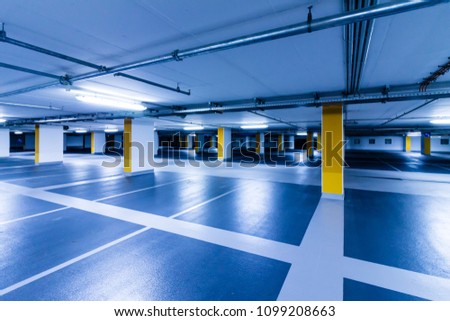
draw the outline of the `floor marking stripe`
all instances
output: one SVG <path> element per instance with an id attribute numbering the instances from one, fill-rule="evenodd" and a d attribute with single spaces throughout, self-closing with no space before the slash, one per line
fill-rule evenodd
<path id="1" fill-rule="evenodd" d="M 153 189 L 170 185 L 181 182 L 190 180 L 190 178 L 184 178 L 186 179 L 182 179 L 173 181 L 166 183 L 156 185 L 149 187 L 144 188 L 130 191 L 101 198 L 93 200 L 94 202 L 98 202 L 110 199 L 127 195 L 135 193 Z"/>
<path id="2" fill-rule="evenodd" d="M 46 215 L 60 211 L 65 210 L 71 208 L 69 207 L 63 207 L 61 208 L 52 210 L 39 213 L 26 216 L 11 220 L 0 222 L 0 225 L 4 225 L 13 223 L 29 219 Z"/>
<path id="3" fill-rule="evenodd" d="M 0 182 L 0 189 L 35 198 L 74 208 L 88 212 L 144 226 L 151 227 L 167 232 L 238 250 L 257 255 L 281 261 L 290 263 L 294 256 L 295 250 L 299 248 L 293 245 L 236 232 L 224 230 L 199 224 L 170 218 L 154 214 L 87 200 L 65 195 L 61 195 L 46 191 Z"/>
<path id="4" fill-rule="evenodd" d="M 238 190 L 243 188 L 243 186 L 232 189 L 232 190 L 229 191 L 219 195 L 215 197 L 198 204 L 187 209 L 179 212 L 168 217 L 171 218 L 176 218 L 182 215 L 200 207 L 201 207 L 210 203 L 226 196 L 237 191 Z"/>
<path id="5" fill-rule="evenodd" d="M 277 300 L 290 301 L 304 301 L 308 300 L 323 301 L 328 301 L 343 300 L 343 280 L 339 262 L 343 254 L 344 240 L 344 210 L 342 201 L 325 199 L 321 199 L 316 209 L 302 241 L 292 259 L 292 264 L 279 295 Z"/>
<path id="6" fill-rule="evenodd" d="M 37 189 L 43 190 L 47 190 L 58 189 L 63 188 L 76 186 L 94 183 L 101 182 L 109 181 L 124 178 L 124 176 L 120 174 L 118 175 L 111 176 L 95 179 L 78 181 L 70 183 L 64 184 L 54 185 L 38 188 Z"/>
<path id="7" fill-rule="evenodd" d="M 149 230 L 151 227 L 146 227 L 139 230 L 97 248 L 72 259 L 40 273 L 19 282 L 4 289 L 0 290 L 0 296 L 4 295 L 18 289 L 31 283 L 42 278 L 58 271 L 73 264 L 100 252 L 127 240 L 144 232 Z"/>
<path id="8" fill-rule="evenodd" d="M 450 301 L 450 279 L 443 278 L 420 273 L 402 269 L 378 264 L 347 257 L 343 257 L 341 264 L 343 271 L 343 276 L 346 278 L 373 285 L 414 296 L 430 300 L 446 301 Z"/>
<path id="9" fill-rule="evenodd" d="M 0 167 L 0 170 L 4 170 L 17 169 L 33 167 L 37 166 L 34 164 L 30 164 L 32 165 L 22 165 L 12 166 Z"/>

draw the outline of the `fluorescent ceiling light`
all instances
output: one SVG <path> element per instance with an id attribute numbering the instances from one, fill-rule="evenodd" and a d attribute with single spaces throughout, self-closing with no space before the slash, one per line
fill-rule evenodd
<path id="1" fill-rule="evenodd" d="M 114 107 L 116 108 L 136 111 L 141 111 L 146 110 L 146 107 L 138 103 L 122 101 L 123 100 L 112 98 L 108 98 L 91 95 L 85 94 L 75 96 L 77 100 L 84 102 L 93 104 Z"/>
<path id="2" fill-rule="evenodd" d="M 242 130 L 243 129 L 263 129 L 268 128 L 268 125 L 264 124 L 252 124 L 250 125 L 244 125 L 240 126 Z"/>
<path id="3" fill-rule="evenodd" d="M 75 133 L 85 133 L 89 132 L 85 129 L 79 129 L 75 130 Z"/>
<path id="4" fill-rule="evenodd" d="M 449 125 L 450 123 L 450 118 L 448 119 L 439 119 L 431 120 L 430 123 L 435 124 L 445 125 Z"/>
<path id="5" fill-rule="evenodd" d="M 421 136 L 421 132 L 410 132 L 406 134 L 408 135 L 406 136 L 413 137 L 419 137 Z"/>
<path id="6" fill-rule="evenodd" d="M 0 118 L 0 123 L 4 123 L 8 120 L 2 118 Z"/>
<path id="7" fill-rule="evenodd" d="M 113 133 L 118 132 L 118 129 L 116 128 L 108 128 L 103 131 L 106 133 Z"/>
<path id="8" fill-rule="evenodd" d="M 202 130 L 205 128 L 202 126 L 190 126 L 182 128 L 187 131 L 192 130 Z"/>
<path id="9" fill-rule="evenodd" d="M 40 120 L 36 120 L 35 123 L 47 123 L 60 122 L 73 121 L 78 119 L 75 117 L 69 117 L 71 118 L 66 118 L 50 119 Z"/>
<path id="10" fill-rule="evenodd" d="M 24 133 L 21 131 L 14 131 L 15 136 L 16 135 L 20 135 Z"/>
<path id="11" fill-rule="evenodd" d="M 316 138 L 318 137 L 318 133 L 313 133 L 313 137 L 317 137 Z"/>
<path id="12" fill-rule="evenodd" d="M 296 135 L 299 136 L 307 136 L 307 132 L 297 132 Z"/>

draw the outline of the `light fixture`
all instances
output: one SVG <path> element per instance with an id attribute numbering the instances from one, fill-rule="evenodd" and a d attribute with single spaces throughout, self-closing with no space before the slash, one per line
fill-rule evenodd
<path id="1" fill-rule="evenodd" d="M 0 118 L 0 123 L 4 123 L 8 120 L 2 118 Z"/>
<path id="2" fill-rule="evenodd" d="M 21 131 L 14 131 L 14 134 L 17 135 L 21 135 L 24 133 Z"/>
<path id="3" fill-rule="evenodd" d="M 47 123 L 62 122 L 73 121 L 78 119 L 75 117 L 68 117 L 70 118 L 65 118 L 51 119 L 37 120 L 33 123 Z"/>
<path id="4" fill-rule="evenodd" d="M 422 135 L 421 132 L 409 132 L 408 131 L 407 136 L 412 137 L 420 137 Z"/>
<path id="5" fill-rule="evenodd" d="M 116 128 L 107 128 L 103 131 L 106 133 L 114 133 L 118 132 L 118 129 Z"/>
<path id="6" fill-rule="evenodd" d="M 268 125 L 264 124 L 251 124 L 247 125 L 243 125 L 239 127 L 242 129 L 263 129 L 268 128 Z"/>
<path id="7" fill-rule="evenodd" d="M 187 131 L 202 130 L 205 128 L 202 126 L 189 126 L 182 128 Z"/>
<path id="8" fill-rule="evenodd" d="M 313 137 L 317 138 L 318 137 L 318 133 L 314 132 L 316 133 L 313 133 Z"/>
<path id="9" fill-rule="evenodd" d="M 85 129 L 79 129 L 75 130 L 75 133 L 82 134 L 82 133 L 86 133 L 89 132 Z"/>
<path id="10" fill-rule="evenodd" d="M 450 118 L 446 119 L 438 119 L 432 120 L 429 122 L 433 124 L 446 125 L 450 125 Z"/>
<path id="11" fill-rule="evenodd" d="M 108 98 L 95 95 L 85 94 L 75 95 L 75 98 L 80 101 L 93 104 L 114 107 L 116 108 L 137 111 L 142 111 L 147 108 L 139 103 L 117 99 L 112 97 Z"/>
<path id="12" fill-rule="evenodd" d="M 299 136 L 307 136 L 307 132 L 297 132 L 296 135 Z"/>

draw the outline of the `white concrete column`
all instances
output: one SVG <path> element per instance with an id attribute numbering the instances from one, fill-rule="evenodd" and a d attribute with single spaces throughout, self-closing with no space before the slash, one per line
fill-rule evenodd
<path id="1" fill-rule="evenodd" d="M 251 138 L 248 136 L 246 136 L 245 139 L 245 145 L 244 145 L 246 149 L 249 149 L 251 144 Z"/>
<path id="2" fill-rule="evenodd" d="M 256 152 L 261 155 L 265 154 L 264 153 L 265 145 L 264 137 L 264 133 L 257 133 L 256 136 Z"/>
<path id="3" fill-rule="evenodd" d="M 199 153 L 203 151 L 204 143 L 205 142 L 204 135 L 202 134 L 196 134 L 195 139 L 196 142 L 195 147 L 196 152 Z"/>
<path id="4" fill-rule="evenodd" d="M 91 132 L 91 154 L 103 154 L 106 142 L 106 136 L 104 132 L 103 131 L 101 132 Z"/>
<path id="5" fill-rule="evenodd" d="M 63 133 L 63 151 L 64 153 L 67 149 L 67 134 Z"/>
<path id="6" fill-rule="evenodd" d="M 123 140 L 124 144 L 124 171 L 126 176 L 141 174 L 153 171 L 153 168 L 150 163 L 149 158 L 150 153 L 150 160 L 154 151 L 152 145 L 154 141 L 154 124 L 151 120 L 139 118 L 140 119 L 124 119 L 124 135 Z"/>
<path id="7" fill-rule="evenodd" d="M 36 125 L 35 128 L 35 163 L 38 164 L 59 163 L 63 162 L 64 134 L 62 126 Z"/>
<path id="8" fill-rule="evenodd" d="M 211 147 L 216 148 L 217 148 L 217 136 L 213 134 L 211 140 Z"/>
<path id="9" fill-rule="evenodd" d="M 218 128 L 218 159 L 221 160 L 226 160 L 231 158 L 232 149 L 231 142 L 231 128 Z"/>
<path id="10" fill-rule="evenodd" d="M 295 148 L 295 136 L 291 135 L 289 136 L 288 137 L 288 143 L 286 149 L 291 149 L 291 150 Z"/>
<path id="11" fill-rule="evenodd" d="M 187 145 L 188 150 L 192 150 L 194 146 L 194 138 L 196 137 L 191 134 L 189 134 L 188 137 L 188 147 Z"/>
<path id="12" fill-rule="evenodd" d="M 9 157 L 10 155 L 10 130 L 7 128 L 3 128 L 1 129 L 0 130 L 0 157 Z"/>
<path id="13" fill-rule="evenodd" d="M 154 131 L 154 139 L 153 150 L 155 157 L 158 153 L 159 145 L 159 133 L 156 131 Z"/>

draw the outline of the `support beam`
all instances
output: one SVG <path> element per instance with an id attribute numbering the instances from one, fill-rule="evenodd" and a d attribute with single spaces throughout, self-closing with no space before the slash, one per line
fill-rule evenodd
<path id="1" fill-rule="evenodd" d="M 1 128 L 0 131 L 0 157 L 9 157 L 10 155 L 10 130 L 7 128 Z"/>
<path id="2" fill-rule="evenodd" d="M 64 138 L 63 127 L 61 126 L 35 125 L 35 165 L 44 164 L 60 163 L 64 161 L 63 160 Z"/>
<path id="3" fill-rule="evenodd" d="M 321 151 L 322 149 L 322 135 L 320 131 L 317 135 L 317 151 Z"/>
<path id="4" fill-rule="evenodd" d="M 322 107 L 322 167 L 322 197 L 336 199 L 344 199 L 344 177 L 343 172 L 344 164 L 344 148 L 343 111 L 343 104 L 329 104 Z"/>
<path id="5" fill-rule="evenodd" d="M 278 140 L 277 145 L 279 153 L 280 151 L 284 151 L 284 133 L 280 133 L 278 136 Z"/>
<path id="6" fill-rule="evenodd" d="M 223 128 L 218 128 L 218 159 L 221 160 L 227 160 L 231 158 L 231 151 L 232 153 L 231 144 L 231 129 L 229 128 L 225 128 L 221 127 Z"/>
<path id="7" fill-rule="evenodd" d="M 313 132 L 311 131 L 307 131 L 306 151 L 306 155 L 308 160 L 310 160 L 312 159 L 314 155 L 313 142 Z"/>
<path id="8" fill-rule="evenodd" d="M 264 155 L 265 143 L 264 137 L 264 133 L 257 133 L 256 136 L 256 153 L 262 155 Z"/>
<path id="9" fill-rule="evenodd" d="M 423 133 L 422 132 L 421 141 L 421 154 L 428 156 L 431 154 L 431 133 L 427 132 Z"/>
<path id="10" fill-rule="evenodd" d="M 405 137 L 404 135 L 404 151 L 407 152 L 411 152 L 411 137 L 406 135 Z"/>
<path id="11" fill-rule="evenodd" d="M 159 133 L 156 131 L 154 131 L 154 141 L 153 148 L 154 146 L 153 150 L 154 156 L 158 155 L 159 145 Z"/>
<path id="12" fill-rule="evenodd" d="M 154 126 L 153 122 L 147 119 L 131 119 L 129 118 L 124 120 L 124 134 L 123 138 L 124 158 L 124 171 L 126 176 L 148 173 L 154 171 L 149 161 L 152 157 L 148 154 L 154 152 L 153 143 L 154 145 Z"/>
<path id="13" fill-rule="evenodd" d="M 104 132 L 91 132 L 91 154 L 103 154 L 105 150 L 106 138 L 106 136 Z"/>
<path id="14" fill-rule="evenodd" d="M 243 36 L 209 44 L 199 47 L 191 48 L 183 50 L 175 50 L 169 53 L 134 62 L 123 64 L 108 68 L 89 63 L 21 42 L 8 38 L 4 32 L 0 34 L 0 41 L 6 42 L 51 55 L 95 68 L 100 71 L 89 72 L 71 77 L 66 80 L 72 83 L 79 81 L 92 79 L 119 72 L 136 69 L 152 65 L 178 61 L 191 57 L 223 51 L 245 46 L 284 38 L 342 26 L 358 22 L 397 14 L 449 2 L 449 0 L 416 0 L 412 1 L 398 1 L 391 3 L 382 4 L 350 12 L 341 13 L 292 25 Z M 33 91 L 59 85 L 59 80 L 47 83 L 28 87 L 1 94 L 0 97 L 10 96 Z"/>

